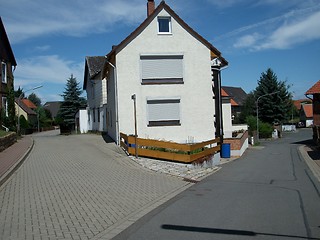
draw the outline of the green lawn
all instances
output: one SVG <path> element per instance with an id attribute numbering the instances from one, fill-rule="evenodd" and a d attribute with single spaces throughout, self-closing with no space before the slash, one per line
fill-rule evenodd
<path id="1" fill-rule="evenodd" d="M 9 133 L 5 131 L 1 130 L 0 131 L 0 137 L 2 137 L 8 135 Z"/>

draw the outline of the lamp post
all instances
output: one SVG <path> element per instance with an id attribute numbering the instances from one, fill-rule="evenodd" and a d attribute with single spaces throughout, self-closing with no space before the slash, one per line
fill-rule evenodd
<path id="1" fill-rule="evenodd" d="M 19 136 L 20 134 L 20 111 L 21 99 L 24 94 L 29 91 L 30 91 L 43 87 L 42 85 L 35 87 L 22 92 L 18 98 L 18 123 L 17 132 Z"/>
<path id="2" fill-rule="evenodd" d="M 135 157 L 138 158 L 138 152 L 137 137 L 138 137 L 137 134 L 137 121 L 136 106 L 136 94 L 133 94 L 131 97 L 134 102 L 134 116 L 135 132 Z"/>
<path id="3" fill-rule="evenodd" d="M 262 95 L 258 97 L 256 102 L 257 114 L 256 118 L 258 119 L 256 119 L 257 123 L 257 142 L 259 142 L 259 105 L 258 105 L 260 98 L 270 95 L 272 95 L 277 93 L 280 91 L 275 91 L 277 92 L 274 92 Z"/>

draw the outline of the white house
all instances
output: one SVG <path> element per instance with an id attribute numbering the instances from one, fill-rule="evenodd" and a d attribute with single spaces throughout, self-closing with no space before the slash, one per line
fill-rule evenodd
<path id="1" fill-rule="evenodd" d="M 102 79 L 107 78 L 107 98 L 106 129 L 110 137 L 119 143 L 119 133 L 135 134 L 134 113 L 134 103 L 131 96 L 135 94 L 137 107 L 137 132 L 139 137 L 153 139 L 172 141 L 180 143 L 206 141 L 222 135 L 221 128 L 222 122 L 217 120 L 221 113 L 221 96 L 220 69 L 228 64 L 219 51 L 190 27 L 163 1 L 155 8 L 154 0 L 147 0 L 147 11 L 148 15 L 144 22 L 118 45 L 114 47 L 105 57 L 105 62 Z M 94 86 L 91 82 L 87 81 L 87 93 L 89 85 Z M 212 85 L 213 80 L 215 85 L 214 96 Z M 211 68 L 214 62 L 215 67 Z"/>
<path id="2" fill-rule="evenodd" d="M 84 84 L 83 87 L 87 94 L 87 112 L 88 116 L 85 124 L 83 118 L 81 118 L 81 125 L 87 124 L 86 129 L 96 131 L 107 131 L 106 113 L 107 95 L 107 88 L 106 79 L 102 77 L 102 70 L 105 60 L 105 56 L 95 56 L 91 57 L 86 57 L 85 62 Z"/>

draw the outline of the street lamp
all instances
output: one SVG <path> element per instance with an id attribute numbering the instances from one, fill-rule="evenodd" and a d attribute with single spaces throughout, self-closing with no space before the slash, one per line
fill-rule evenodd
<path id="1" fill-rule="evenodd" d="M 41 85 L 36 87 L 35 87 L 22 92 L 18 98 L 18 123 L 17 132 L 19 136 L 20 134 L 20 111 L 21 99 L 24 94 L 29 91 L 35 90 L 44 86 Z"/>
<path id="2" fill-rule="evenodd" d="M 258 119 L 256 119 L 257 123 L 257 142 L 259 142 L 259 120 L 258 115 L 259 117 L 259 107 L 258 103 L 260 99 L 261 98 L 266 96 L 275 94 L 280 92 L 281 91 L 277 91 L 275 92 L 274 92 L 262 95 L 258 97 L 256 102 L 257 114 L 256 118 Z"/>

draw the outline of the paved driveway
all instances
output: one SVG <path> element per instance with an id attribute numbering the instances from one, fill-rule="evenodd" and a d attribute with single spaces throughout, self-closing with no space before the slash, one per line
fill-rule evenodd
<path id="1" fill-rule="evenodd" d="M 107 144 L 99 135 L 82 135 L 60 136 L 55 132 L 34 135 L 35 145 L 29 157 L 18 170 L 0 189 L 0 239 L 110 239 L 145 214 L 169 199 L 190 185 L 179 178 L 157 173 L 143 168 L 131 160 L 118 148 L 112 143 Z"/>

